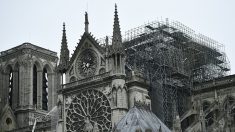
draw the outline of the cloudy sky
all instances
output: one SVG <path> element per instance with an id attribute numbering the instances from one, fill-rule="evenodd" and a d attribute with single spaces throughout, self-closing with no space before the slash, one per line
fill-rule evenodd
<path id="1" fill-rule="evenodd" d="M 95 37 L 99 38 L 112 35 L 112 31 L 114 8 L 114 4 L 117 2 L 122 33 L 123 34 L 128 30 L 154 20 L 168 18 L 171 20 L 176 20 L 184 24 L 198 32 L 210 37 L 225 45 L 225 50 L 230 61 L 232 70 L 231 73 L 235 73 L 235 25 L 235 0 L 0 0 L 0 41 L 1 51 L 14 47 L 25 42 L 29 42 L 48 49 L 58 52 L 60 47 L 62 31 L 62 23 L 65 22 L 66 26 L 68 43 L 71 54 L 84 31 L 84 12 L 88 10 L 90 26 L 90 30 Z"/>

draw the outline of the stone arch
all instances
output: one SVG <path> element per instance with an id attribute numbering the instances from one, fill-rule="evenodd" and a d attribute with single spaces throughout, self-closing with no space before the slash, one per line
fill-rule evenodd
<path id="1" fill-rule="evenodd" d="M 43 66 L 43 70 L 45 68 L 46 69 L 48 73 L 53 73 L 53 66 L 49 63 L 45 63 Z"/>
<path id="2" fill-rule="evenodd" d="M 213 118 L 214 120 L 214 111 L 212 111 L 206 115 L 205 118 L 206 122 L 206 126 L 209 126 L 213 124 L 214 122 Z"/>
<path id="3" fill-rule="evenodd" d="M 76 77 L 74 76 L 70 77 L 70 78 L 69 82 L 72 83 L 70 82 L 75 82 L 76 81 Z"/>
<path id="4" fill-rule="evenodd" d="M 56 100 L 54 99 L 57 99 L 53 96 L 56 94 L 55 83 L 55 75 L 54 68 L 52 64 L 48 62 L 44 62 L 43 66 L 42 75 L 42 89 L 41 87 L 42 93 L 42 109 L 47 111 L 48 110 L 49 110 L 56 104 Z"/>
<path id="5" fill-rule="evenodd" d="M 101 74 L 105 73 L 105 68 L 101 68 L 99 71 L 99 74 Z"/>
<path id="6" fill-rule="evenodd" d="M 122 92 L 122 86 L 120 85 L 118 85 L 117 90 L 119 90 L 119 88 Z"/>
<path id="7" fill-rule="evenodd" d="M 231 104 L 235 103 L 235 97 L 233 96 L 226 96 L 224 100 L 223 101 L 223 107 L 225 110 L 228 109 L 228 105 L 233 105 Z"/>
<path id="8" fill-rule="evenodd" d="M 38 71 L 42 71 L 43 70 L 42 66 L 43 64 L 38 58 L 34 58 L 33 61 L 33 65 L 36 65 Z"/>
<path id="9" fill-rule="evenodd" d="M 8 63 L 4 66 L 3 70 L 5 71 L 3 72 L 7 74 L 11 71 L 9 70 L 13 70 L 13 64 L 12 63 Z"/>
<path id="10" fill-rule="evenodd" d="M 211 126 L 214 122 L 215 119 L 220 115 L 220 111 L 219 108 L 214 106 L 213 109 L 212 107 L 208 113 L 205 113 L 206 126 Z"/>

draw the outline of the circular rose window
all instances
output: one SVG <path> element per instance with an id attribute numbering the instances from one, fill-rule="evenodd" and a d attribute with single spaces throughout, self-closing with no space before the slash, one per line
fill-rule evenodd
<path id="1" fill-rule="evenodd" d="M 66 127 L 68 132 L 78 132 L 76 131 L 83 132 L 91 131 L 102 132 L 106 132 L 110 131 L 112 127 L 111 124 L 111 108 L 108 100 L 106 96 L 101 92 L 97 90 L 83 90 L 76 95 L 71 102 L 67 111 L 66 120 Z"/>
<path id="2" fill-rule="evenodd" d="M 82 52 L 77 59 L 75 67 L 76 67 L 77 74 L 83 77 L 89 77 L 95 75 L 95 73 L 97 69 L 97 64 L 98 62 L 97 57 L 94 51 L 90 49 L 87 49 L 83 51 Z"/>

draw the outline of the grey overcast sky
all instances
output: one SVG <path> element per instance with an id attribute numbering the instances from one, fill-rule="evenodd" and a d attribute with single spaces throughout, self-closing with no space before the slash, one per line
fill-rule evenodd
<path id="1" fill-rule="evenodd" d="M 123 34 L 128 30 L 154 20 L 162 18 L 168 18 L 171 20 L 176 20 L 195 30 L 197 32 L 201 33 L 214 39 L 225 45 L 225 50 L 230 61 L 233 75 L 235 72 L 235 24 L 235 0 L 0 0 L 0 38 L 1 51 L 9 49 L 25 42 L 29 42 L 34 44 L 54 51 L 59 52 L 61 42 L 62 30 L 62 22 L 66 23 L 67 36 L 70 52 L 71 54 L 84 31 L 84 12 L 88 10 L 90 26 L 89 29 L 96 38 L 99 38 L 112 35 L 114 8 L 114 4 L 117 3 L 122 34 Z"/>

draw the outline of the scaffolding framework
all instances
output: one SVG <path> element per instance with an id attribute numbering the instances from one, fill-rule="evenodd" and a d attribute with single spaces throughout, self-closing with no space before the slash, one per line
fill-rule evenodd
<path id="1" fill-rule="evenodd" d="M 171 128 L 173 123 L 173 102 L 176 102 L 177 109 L 180 116 L 190 107 L 188 102 L 193 88 L 193 85 L 199 83 L 210 80 L 214 78 L 226 76 L 230 73 L 230 65 L 228 60 L 224 51 L 224 45 L 204 35 L 196 33 L 195 31 L 179 22 L 167 20 L 159 20 L 128 30 L 123 37 L 123 44 L 125 47 L 126 53 L 126 66 L 138 73 L 142 75 L 151 82 L 150 96 L 152 101 L 152 110 L 167 126 Z M 103 38 L 98 41 L 105 47 L 105 45 L 111 45 L 111 37 Z"/>
<path id="2" fill-rule="evenodd" d="M 127 31 L 125 34 L 123 41 L 127 54 L 127 60 L 126 58 L 127 66 L 143 74 L 151 83 L 151 90 L 150 95 L 152 99 L 152 109 L 155 114 L 165 122 L 167 126 L 171 127 L 173 119 L 173 103 L 176 99 L 177 110 L 181 116 L 187 109 L 188 105 L 187 98 L 191 95 L 191 91 L 193 87 L 193 84 L 224 76 L 228 74 L 230 70 L 229 62 L 224 51 L 224 45 L 208 37 L 201 34 L 196 34 L 195 31 L 179 22 L 166 20 L 164 21 L 155 21 L 141 26 Z"/>

